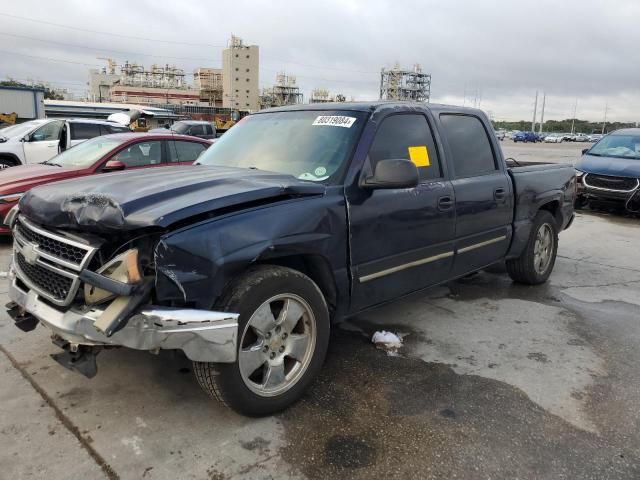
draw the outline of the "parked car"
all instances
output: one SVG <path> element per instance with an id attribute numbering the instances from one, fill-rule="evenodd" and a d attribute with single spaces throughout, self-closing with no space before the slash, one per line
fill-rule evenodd
<path id="1" fill-rule="evenodd" d="M 499 130 L 495 131 L 496 138 L 501 141 L 503 141 L 505 138 L 506 132 L 503 130 Z"/>
<path id="2" fill-rule="evenodd" d="M 573 140 L 571 141 L 580 142 L 588 142 L 589 140 L 589 136 L 583 133 L 577 133 L 576 135 L 575 133 Z"/>
<path id="3" fill-rule="evenodd" d="M 544 142 L 547 143 L 561 143 L 565 140 L 564 139 L 562 134 L 551 134 L 544 137 Z"/>
<path id="4" fill-rule="evenodd" d="M 624 207 L 628 210 L 634 212 L 640 211 L 640 150 L 640 128 L 631 128 L 616 131 L 607 135 L 589 149 L 583 150 L 583 155 L 578 161 L 575 167 L 578 180 L 578 206 L 593 200 Z"/>
<path id="5" fill-rule="evenodd" d="M 5 128 L 0 131 L 0 169 L 20 165 L 41 163 L 50 159 L 66 149 L 93 137 L 115 133 L 130 132 L 128 128 L 112 122 L 88 119 L 41 119 L 30 121 Z"/>
<path id="6" fill-rule="evenodd" d="M 188 121 L 179 121 L 170 126 L 170 130 L 178 134 L 193 136 L 206 139 L 215 139 L 217 134 L 215 125 L 211 122 L 190 120 Z M 156 133 L 163 129 L 154 129 L 150 132 Z"/>
<path id="7" fill-rule="evenodd" d="M 519 132 L 513 136 L 513 141 L 516 142 L 524 142 L 526 143 L 531 142 L 535 143 L 539 141 L 539 139 L 537 135 L 533 132 Z"/>
<path id="8" fill-rule="evenodd" d="M 0 171 L 0 219 L 4 219 L 8 212 L 15 206 L 26 191 L 35 186 L 67 179 L 121 170 L 129 170 L 141 168 L 191 164 L 210 145 L 209 141 L 192 137 L 166 135 L 152 135 L 144 133 L 126 133 L 109 135 L 93 138 L 41 164 L 19 166 Z M 0 235 L 9 234 L 10 230 L 3 224 L 0 228 Z"/>
<path id="9" fill-rule="evenodd" d="M 594 142 L 592 143 L 598 142 L 602 137 L 603 139 L 604 134 L 598 133 L 594 133 L 588 136 L 589 143 L 590 142 Z"/>
<path id="10" fill-rule="evenodd" d="M 575 134 L 569 133 L 566 133 L 562 134 L 563 141 L 570 142 L 574 141 L 575 139 Z"/>
<path id="11" fill-rule="evenodd" d="M 33 329 L 38 322 L 53 330 L 63 351 L 55 357 L 59 363 L 90 376 L 97 374 L 95 358 L 101 347 L 118 345 L 142 350 L 179 349 L 194 362 L 195 375 L 203 389 L 243 414 L 266 415 L 283 409 L 300 397 L 321 369 L 327 351 L 331 324 L 412 292 L 444 283 L 504 260 L 513 280 L 530 285 L 545 282 L 554 267 L 559 233 L 572 223 L 576 176 L 572 165 L 522 163 L 520 168 L 508 168 L 487 116 L 477 109 L 429 104 L 373 102 L 304 105 L 265 110 L 245 118 L 200 156 L 195 167 L 175 167 L 168 175 L 159 169 L 89 177 L 37 187 L 26 193 L 7 219 L 13 228 L 15 256 L 9 275 L 9 313 L 23 330 Z"/>

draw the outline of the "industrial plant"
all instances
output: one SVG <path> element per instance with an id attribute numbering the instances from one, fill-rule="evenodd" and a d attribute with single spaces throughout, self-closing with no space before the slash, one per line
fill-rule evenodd
<path id="1" fill-rule="evenodd" d="M 429 102 L 431 85 L 431 75 L 423 72 L 420 64 L 414 64 L 411 70 L 401 69 L 398 63 L 391 69 L 381 68 L 379 98 L 386 100 Z"/>

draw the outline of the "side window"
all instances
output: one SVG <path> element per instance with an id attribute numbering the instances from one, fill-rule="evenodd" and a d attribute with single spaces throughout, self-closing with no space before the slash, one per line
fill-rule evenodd
<path id="1" fill-rule="evenodd" d="M 441 114 L 440 120 L 443 126 L 443 130 L 452 153 L 452 160 L 456 177 L 461 178 L 484 175 L 492 173 L 497 169 L 490 141 L 481 121 L 476 117 L 465 115 Z"/>
<path id="2" fill-rule="evenodd" d="M 207 147 L 199 143 L 184 141 L 168 141 L 169 149 L 169 162 L 190 162 L 195 161 L 198 157 Z"/>
<path id="3" fill-rule="evenodd" d="M 71 140 L 83 140 L 93 138 L 101 135 L 100 128 L 99 124 L 82 123 L 70 122 L 71 130 Z"/>
<path id="4" fill-rule="evenodd" d="M 112 159 L 123 162 L 127 168 L 138 167 L 160 164 L 162 160 L 162 154 L 161 141 L 149 141 L 145 142 L 136 143 L 127 147 L 114 156 Z"/>
<path id="5" fill-rule="evenodd" d="M 206 135 L 213 135 L 213 130 L 211 125 L 207 124 L 206 126 L 205 124 L 205 129 Z"/>
<path id="6" fill-rule="evenodd" d="M 419 114 L 402 114 L 388 117 L 384 120 L 378 129 L 374 140 L 369 152 L 369 157 L 373 170 L 378 161 L 386 159 L 407 159 L 412 161 L 417 165 L 421 181 L 440 178 L 442 174 L 432 132 L 425 117 Z"/>
<path id="7" fill-rule="evenodd" d="M 59 121 L 55 121 L 46 124 L 39 128 L 30 135 L 29 142 L 50 141 L 59 140 L 60 136 L 60 132 L 63 124 L 63 122 Z"/>

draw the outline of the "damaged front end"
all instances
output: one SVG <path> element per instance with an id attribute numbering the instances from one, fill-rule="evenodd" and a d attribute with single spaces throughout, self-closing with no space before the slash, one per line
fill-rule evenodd
<path id="1" fill-rule="evenodd" d="M 184 308 L 180 305 L 154 305 L 155 269 L 153 251 L 153 239 L 147 236 L 131 239 L 117 247 L 107 243 L 99 236 L 87 235 L 77 236 L 70 233 L 43 228 L 21 215 L 16 210 L 6 218 L 14 234 L 13 262 L 9 274 L 9 296 L 11 300 L 7 307 L 17 326 L 25 331 L 33 330 L 39 322 L 53 331 L 54 341 L 65 351 L 53 357 L 60 363 L 90 377 L 95 375 L 95 356 L 102 348 L 119 346 L 157 353 L 160 349 L 181 349 L 190 360 L 204 362 L 235 362 L 237 354 L 237 314 L 200 309 Z"/>

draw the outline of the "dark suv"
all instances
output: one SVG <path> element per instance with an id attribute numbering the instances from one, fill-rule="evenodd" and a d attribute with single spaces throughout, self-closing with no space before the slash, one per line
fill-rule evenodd
<path id="1" fill-rule="evenodd" d="M 171 126 L 171 130 L 178 134 L 194 136 L 205 139 L 216 139 L 216 128 L 211 122 L 201 121 L 178 121 Z"/>

